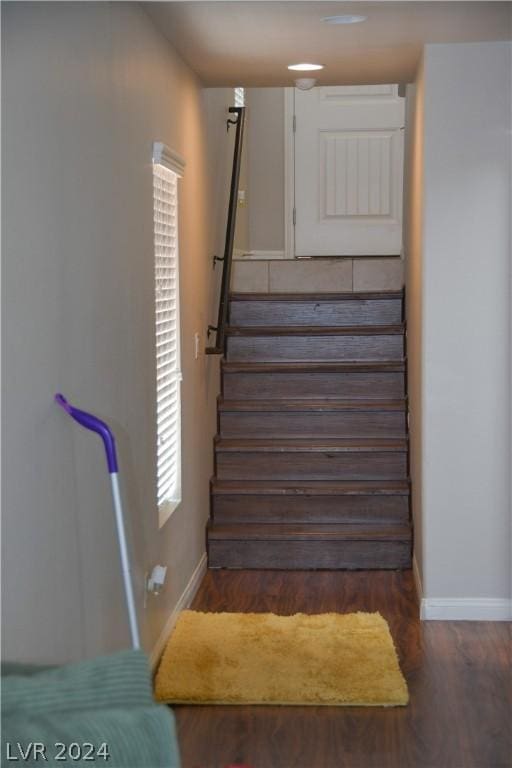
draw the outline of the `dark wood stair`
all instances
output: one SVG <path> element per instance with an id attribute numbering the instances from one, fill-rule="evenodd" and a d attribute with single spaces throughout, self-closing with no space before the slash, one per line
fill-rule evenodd
<path id="1" fill-rule="evenodd" d="M 235 437 L 249 435 L 256 437 L 402 437 L 406 430 L 406 407 L 405 400 L 350 400 L 316 399 L 227 400 L 220 398 L 218 403 L 219 425 L 219 434 L 224 437 Z"/>
<path id="2" fill-rule="evenodd" d="M 404 329 L 402 324 L 388 326 L 379 325 L 371 326 L 260 326 L 230 326 L 226 329 L 227 343 L 226 354 L 228 360 L 239 361 L 249 360 L 254 361 L 336 361 L 344 359 L 352 361 L 402 359 L 404 352 Z"/>
<path id="3" fill-rule="evenodd" d="M 396 523 L 407 524 L 409 517 L 409 484 L 407 480 L 359 481 L 277 481 L 221 480 L 214 478 L 211 483 L 212 519 L 215 523 L 287 523 L 368 523 L 376 525 L 380 523 Z"/>
<path id="4" fill-rule="evenodd" d="M 216 476 L 220 479 L 288 479 L 294 480 L 309 479 L 313 480 L 350 479 L 362 480 L 389 479 L 402 479 L 407 477 L 407 440 L 360 439 L 273 439 L 269 440 L 217 438 L 215 442 Z"/>
<path id="5" fill-rule="evenodd" d="M 406 568 L 410 563 L 410 531 L 408 525 L 386 525 L 370 526 L 339 523 L 334 525 L 320 524 L 294 525 L 264 524 L 218 524 L 210 522 L 208 530 L 210 567 L 247 568 L 280 568 L 303 569 L 326 568 L 353 568 L 356 561 L 358 568 L 369 569 Z"/>
<path id="6" fill-rule="evenodd" d="M 221 365 L 224 398 L 256 400 L 260 399 L 321 398 L 342 399 L 403 398 L 405 394 L 405 362 L 401 360 L 396 362 L 382 361 L 358 362 L 301 362 L 269 363 L 233 362 L 223 361 Z"/>
<path id="7" fill-rule="evenodd" d="M 288 326 L 293 325 L 326 326 L 392 325 L 402 323 L 402 292 L 374 293 L 316 294 L 239 294 L 235 293 L 231 295 L 230 320 L 233 326 Z"/>
<path id="8" fill-rule="evenodd" d="M 207 531 L 209 566 L 215 568 L 409 568 L 411 563 L 411 532 L 409 502 L 407 412 L 402 291 L 370 294 L 233 294 L 230 298 L 230 325 L 226 330 L 225 358 L 222 362 L 222 393 L 218 401 L 218 435 L 215 440 L 215 474 L 211 484 L 211 516 Z"/>

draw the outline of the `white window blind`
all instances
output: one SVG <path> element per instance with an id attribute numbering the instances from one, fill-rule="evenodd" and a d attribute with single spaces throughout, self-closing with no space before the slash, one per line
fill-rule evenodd
<path id="1" fill-rule="evenodd" d="M 234 107 L 241 107 L 245 106 L 245 89 L 242 87 L 235 87 L 234 90 Z"/>
<path id="2" fill-rule="evenodd" d="M 178 180 L 184 164 L 161 144 L 155 144 L 153 156 L 154 261 L 155 291 L 156 374 L 157 430 L 157 500 L 161 526 L 181 501 L 181 371 L 180 348 L 179 277 L 178 206 Z"/>

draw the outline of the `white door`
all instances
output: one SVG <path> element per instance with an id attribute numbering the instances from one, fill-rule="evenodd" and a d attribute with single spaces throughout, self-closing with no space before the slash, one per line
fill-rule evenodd
<path id="1" fill-rule="evenodd" d="M 296 256 L 400 255 L 402 242 L 403 142 L 403 130 L 405 114 L 404 99 L 398 96 L 398 85 L 376 85 L 371 86 L 317 87 L 307 91 L 295 90 L 295 252 Z"/>

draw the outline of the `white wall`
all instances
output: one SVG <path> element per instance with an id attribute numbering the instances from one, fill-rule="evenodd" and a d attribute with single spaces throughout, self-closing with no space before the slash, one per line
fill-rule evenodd
<path id="1" fill-rule="evenodd" d="M 421 449 L 422 499 L 422 533 L 420 541 L 425 618 L 501 618 L 510 610 L 510 395 L 510 236 L 511 46 L 507 43 L 426 45 L 424 60 L 423 114 L 419 121 L 419 142 L 423 125 L 423 145 L 418 178 L 422 179 L 421 228 L 412 250 L 415 266 L 409 269 L 408 291 L 418 276 L 411 273 L 421 268 L 422 282 L 420 316 L 422 341 L 420 399 L 423 406 Z"/>
<path id="2" fill-rule="evenodd" d="M 99 440 L 75 425 L 52 403 L 53 394 L 59 389 L 80 406 L 98 414 L 113 424 L 119 443 L 123 491 L 133 541 L 137 599 L 146 649 L 151 648 L 204 552 L 204 528 L 208 513 L 208 479 L 212 469 L 212 440 L 218 379 L 217 360 L 193 357 L 193 332 L 203 333 L 213 314 L 211 200 L 203 99 L 199 81 L 172 50 L 137 3 L 11 3 L 2 5 L 3 85 L 2 135 L 3 171 L 3 416 L 4 444 L 3 489 L 3 653 L 6 658 L 62 662 L 129 645 L 108 481 Z M 183 330 L 183 503 L 160 531 L 155 500 L 155 427 L 151 146 L 160 139 L 182 155 L 188 164 L 180 189 L 181 302 Z M 168 583 L 160 598 L 151 598 L 143 609 L 143 572 L 158 562 L 169 566 Z"/>

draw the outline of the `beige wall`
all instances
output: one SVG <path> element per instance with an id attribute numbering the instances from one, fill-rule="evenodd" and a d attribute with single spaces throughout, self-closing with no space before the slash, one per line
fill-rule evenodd
<path id="1" fill-rule="evenodd" d="M 407 86 L 406 101 L 406 111 L 404 199 L 404 231 L 403 235 L 405 263 L 407 339 L 408 403 L 410 423 L 410 470 L 412 485 L 411 505 L 414 523 L 414 550 L 419 579 L 423 580 L 422 501 L 422 417 L 423 412 L 422 389 L 422 325 L 423 315 L 422 298 L 423 276 L 423 183 L 424 77 L 422 60 L 418 69 L 415 83 Z"/>
<path id="2" fill-rule="evenodd" d="M 279 251 L 284 249 L 284 88 L 251 88 L 246 90 L 248 111 L 248 139 L 246 144 L 248 163 L 249 244 L 252 251 Z"/>
<path id="3" fill-rule="evenodd" d="M 73 401 L 110 421 L 118 437 L 124 497 L 133 545 L 137 601 L 145 647 L 150 650 L 204 552 L 204 528 L 208 513 L 208 479 L 212 470 L 212 442 L 218 374 L 216 358 L 194 358 L 193 334 L 200 331 L 203 348 L 205 327 L 212 317 L 213 190 L 209 183 L 204 104 L 199 81 L 172 50 L 137 3 L 15 3 L 2 5 L 3 297 L 3 418 L 4 440 L 3 485 L 3 656 L 12 659 L 60 662 L 128 646 L 129 642 L 108 481 L 99 440 L 72 423 L 53 403 L 53 394 L 60 389 Z M 155 500 L 155 422 L 151 149 L 154 140 L 163 141 L 187 160 L 185 176 L 180 183 L 180 235 L 183 390 L 183 503 L 160 531 Z M 169 566 L 167 583 L 162 595 L 143 604 L 143 573 L 158 562 Z"/>

